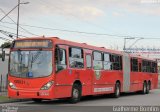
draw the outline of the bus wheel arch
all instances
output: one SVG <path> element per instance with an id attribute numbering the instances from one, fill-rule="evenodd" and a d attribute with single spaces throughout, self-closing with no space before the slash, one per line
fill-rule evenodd
<path id="1" fill-rule="evenodd" d="M 69 101 L 71 103 L 75 103 L 79 102 L 81 97 L 82 91 L 82 83 L 78 80 L 76 80 L 73 84 L 71 92 L 71 97 Z"/>

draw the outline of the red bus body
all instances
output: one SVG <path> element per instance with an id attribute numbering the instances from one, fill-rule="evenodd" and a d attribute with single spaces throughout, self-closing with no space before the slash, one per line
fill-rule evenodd
<path id="1" fill-rule="evenodd" d="M 24 98 L 51 99 L 64 98 L 71 97 L 72 87 L 74 83 L 77 83 L 82 85 L 82 96 L 92 95 L 105 94 L 114 93 L 116 81 L 120 83 L 120 92 L 132 92 L 139 91 L 143 89 L 143 83 L 146 82 L 150 82 L 151 87 L 149 88 L 152 89 L 156 89 L 158 86 L 158 81 L 157 64 L 156 67 L 156 71 L 153 73 L 146 72 L 142 72 L 142 67 L 140 67 L 142 64 L 142 60 L 148 60 L 156 63 L 155 60 L 146 59 L 139 56 L 134 56 L 117 51 L 107 49 L 88 45 L 83 43 L 79 43 L 63 40 L 56 38 L 52 37 L 54 38 L 35 38 L 17 39 L 22 41 L 25 40 L 47 40 L 45 39 L 52 41 L 54 47 L 50 48 L 42 49 L 44 50 L 48 50 L 52 51 L 52 63 L 53 67 L 52 72 L 49 76 L 43 77 L 32 78 L 24 77 L 26 78 L 12 76 L 12 75 L 9 70 L 8 81 L 14 83 L 15 87 L 17 88 L 13 89 L 9 86 L 8 87 L 8 96 L 11 98 Z M 103 70 L 105 69 L 98 70 L 94 70 L 93 65 L 93 59 L 94 61 L 93 52 L 95 51 L 99 51 L 97 52 L 113 54 L 120 56 L 122 61 L 122 69 L 120 70 Z M 83 51 L 83 60 L 84 66 L 81 68 L 74 68 L 70 67 L 69 63 L 69 47 L 81 48 Z M 57 72 L 56 73 L 55 58 L 55 54 L 56 46 L 58 46 L 66 51 L 66 68 Z M 124 61 L 127 57 L 130 62 L 131 58 L 136 58 L 138 61 L 138 71 L 136 72 L 132 72 L 131 69 L 131 65 L 124 65 L 127 63 L 131 63 L 126 60 L 127 61 Z M 49 82 L 49 81 L 53 81 L 53 85 L 47 90 L 41 90 L 41 89 L 45 84 Z M 91 57 L 91 68 L 87 68 L 86 61 L 86 55 L 90 55 Z M 13 47 L 10 52 L 14 51 L 21 50 L 36 50 L 36 48 L 28 48 L 30 49 L 24 48 L 18 49 Z M 102 63 L 104 63 L 103 60 Z"/>

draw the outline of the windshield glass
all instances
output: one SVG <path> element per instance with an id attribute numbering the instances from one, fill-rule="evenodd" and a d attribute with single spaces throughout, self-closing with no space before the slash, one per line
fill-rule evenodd
<path id="1" fill-rule="evenodd" d="M 13 51 L 12 53 L 11 51 L 10 62 L 10 73 L 12 76 L 21 77 L 26 77 L 31 78 L 38 77 L 42 77 L 51 75 L 52 71 L 52 51 Z"/>

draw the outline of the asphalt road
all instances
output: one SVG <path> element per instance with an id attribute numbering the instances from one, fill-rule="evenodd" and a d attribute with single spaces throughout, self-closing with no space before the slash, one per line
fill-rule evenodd
<path id="1" fill-rule="evenodd" d="M 159 112 L 160 110 L 160 90 L 156 89 L 158 90 L 153 90 L 149 93 L 151 94 L 143 95 L 139 93 L 128 93 L 122 94 L 120 98 L 116 99 L 114 98 L 110 98 L 110 95 L 98 96 L 94 96 L 86 97 L 82 98 L 81 102 L 80 102 L 76 104 L 70 104 L 66 101 L 68 100 L 58 100 L 48 101 L 44 101 L 41 103 L 35 103 L 32 101 L 20 102 L 12 103 L 0 104 L 2 112 L 6 109 L 15 109 L 19 110 L 14 112 L 108 112 L 109 110 L 113 112 L 113 108 L 116 106 L 159 106 L 158 109 Z M 150 112 L 149 110 L 148 112 Z"/>

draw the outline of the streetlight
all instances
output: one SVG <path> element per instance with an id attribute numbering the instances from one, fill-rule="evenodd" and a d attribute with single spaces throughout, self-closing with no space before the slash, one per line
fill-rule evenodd
<path id="1" fill-rule="evenodd" d="M 130 38 L 124 38 L 124 47 L 123 49 L 125 52 L 126 48 L 126 40 L 134 39 L 136 38 L 132 37 Z"/>
<path id="2" fill-rule="evenodd" d="M 131 45 L 130 45 L 129 49 L 130 48 L 140 40 L 145 39 L 143 38 L 139 38 Z"/>
<path id="3" fill-rule="evenodd" d="M 20 3 L 20 0 L 18 0 L 18 4 L 17 7 L 18 5 L 18 10 L 17 23 L 17 39 L 19 35 L 19 16 L 20 4 L 29 4 L 29 2 L 26 2 Z"/>
<path id="4" fill-rule="evenodd" d="M 128 49 L 129 49 L 134 45 L 140 40 L 145 39 L 142 37 L 140 38 L 124 38 L 124 52 L 126 52 L 126 39 L 136 39 L 138 40 L 134 40 L 136 41 L 134 42 L 130 45 Z"/>

